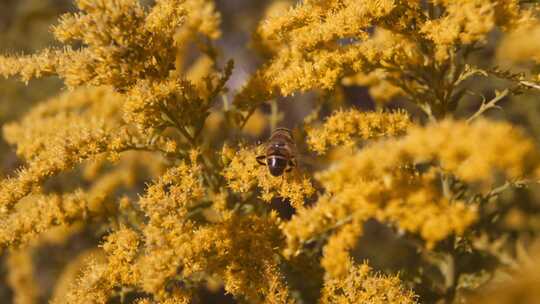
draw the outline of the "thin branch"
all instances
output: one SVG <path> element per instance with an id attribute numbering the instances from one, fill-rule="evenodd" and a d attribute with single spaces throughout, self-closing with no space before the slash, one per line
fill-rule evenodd
<path id="1" fill-rule="evenodd" d="M 480 107 L 477 111 L 477 112 L 467 119 L 467 123 L 471 122 L 480 116 L 486 111 L 492 108 L 501 108 L 496 105 L 500 100 L 501 100 L 508 95 L 510 91 L 507 89 L 497 94 L 493 99 L 486 103 L 483 101 Z"/>
<path id="2" fill-rule="evenodd" d="M 257 107 L 252 107 L 244 118 L 244 119 L 240 126 L 239 127 L 240 130 L 242 130 L 246 124 L 249 119 L 255 111 Z"/>
<path id="3" fill-rule="evenodd" d="M 528 81 L 520 81 L 520 85 L 521 83 L 522 85 L 527 87 L 536 89 L 540 90 L 540 84 Z"/>
<path id="4" fill-rule="evenodd" d="M 489 74 L 499 78 L 514 82 L 515 83 L 522 87 L 528 88 L 529 89 L 533 89 L 540 90 L 540 83 L 539 83 L 532 81 L 527 80 L 523 80 L 525 77 L 524 73 L 513 73 L 509 71 L 500 70 L 497 68 L 487 71 Z M 514 88 L 517 89 L 519 88 Z"/>
<path id="5" fill-rule="evenodd" d="M 463 72 L 459 75 L 457 79 L 452 85 L 457 86 L 466 80 L 473 76 L 478 75 L 486 77 L 489 76 L 487 72 L 483 70 L 469 65 L 465 65 Z"/>
<path id="6" fill-rule="evenodd" d="M 167 106 L 160 105 L 160 108 L 163 113 L 166 114 L 170 121 L 174 124 L 173 126 L 188 140 L 191 145 L 191 146 L 195 146 L 196 143 L 194 138 L 188 133 L 184 126 L 182 126 L 178 120 L 176 118 L 166 107 Z"/>
<path id="7" fill-rule="evenodd" d="M 488 193 L 484 194 L 477 194 L 472 197 L 470 201 L 477 201 L 479 200 L 486 201 L 490 199 L 498 196 L 505 191 L 513 187 L 518 188 L 526 186 L 530 184 L 537 183 L 539 183 L 540 181 L 536 180 L 522 179 L 524 180 L 508 181 L 507 181 L 503 184 L 495 188 L 491 189 Z"/>
<path id="8" fill-rule="evenodd" d="M 488 198 L 492 197 L 497 196 L 503 192 L 511 187 L 517 187 L 517 188 L 525 186 L 529 184 L 534 183 L 534 181 L 528 180 L 520 180 L 511 182 L 507 181 L 502 185 L 498 187 L 493 189 L 489 192 L 487 193 L 485 197 Z"/>
<path id="9" fill-rule="evenodd" d="M 437 121 L 436 117 L 433 114 L 431 107 L 431 105 L 427 103 L 422 103 L 424 104 L 418 104 L 419 108 L 425 113 L 429 120 L 429 121 L 433 123 Z"/>

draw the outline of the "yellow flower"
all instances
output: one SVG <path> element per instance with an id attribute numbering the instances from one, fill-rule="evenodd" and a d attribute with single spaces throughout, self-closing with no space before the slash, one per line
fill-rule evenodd
<path id="1" fill-rule="evenodd" d="M 329 231 L 337 230 L 337 241 L 329 242 L 327 246 L 341 245 L 323 263 L 331 262 L 339 250 L 344 251 L 352 245 L 344 240 L 361 234 L 360 226 L 367 220 L 372 218 L 391 223 L 403 230 L 420 234 L 429 248 L 452 234 L 462 235 L 478 218 L 476 205 L 454 197 L 439 186 L 442 176 L 451 175 L 464 182 L 474 191 L 476 189 L 484 193 L 496 187 L 495 177 L 502 175 L 511 180 L 535 177 L 540 160 L 533 143 L 525 138 L 521 132 L 508 124 L 479 120 L 471 125 L 464 122 L 447 120 L 427 127 L 414 126 L 410 128 L 407 135 L 402 138 L 387 139 L 368 146 L 318 174 L 317 178 L 327 192 L 313 207 L 301 209 L 291 221 L 282 225 L 288 244 L 285 254 L 289 256 L 299 254 L 308 240 L 319 237 Z M 423 173 L 415 168 L 415 164 L 432 164 L 431 168 Z M 325 265 L 331 271 L 334 266 Z M 340 267 L 339 263 L 334 263 L 335 267 Z"/>
<path id="2" fill-rule="evenodd" d="M 408 115 L 404 112 L 385 113 L 379 112 L 361 112 L 357 110 L 351 110 L 347 111 L 339 111 L 328 117 L 322 127 L 308 130 L 307 142 L 311 149 L 322 155 L 329 147 L 341 145 L 351 147 L 359 140 L 377 139 L 386 136 L 395 136 L 405 134 L 407 130 L 412 124 Z"/>
<path id="3" fill-rule="evenodd" d="M 347 270 L 343 277 L 329 278 L 325 280 L 320 302 L 321 304 L 340 303 L 368 303 L 381 304 L 385 303 L 406 304 L 410 304 L 417 303 L 415 295 L 410 291 L 401 286 L 400 281 L 396 276 L 387 276 L 374 273 L 369 266 L 365 264 L 360 265 L 351 265 Z"/>
<path id="4" fill-rule="evenodd" d="M 5 133 L 8 141 L 18 145 L 18 153 L 27 159 L 28 165 L 19 170 L 16 177 L 0 181 L 0 207 L 4 213 L 11 208 L 17 201 L 31 192 L 34 187 L 38 186 L 47 178 L 69 169 L 86 160 L 107 152 L 119 152 L 131 145 L 132 138 L 126 137 L 126 133 L 122 132 L 123 125 L 118 113 L 118 105 L 122 98 L 107 88 L 84 88 L 72 92 L 68 92 L 56 99 L 54 98 L 38 107 L 24 118 L 21 123 L 12 124 L 5 127 Z"/>

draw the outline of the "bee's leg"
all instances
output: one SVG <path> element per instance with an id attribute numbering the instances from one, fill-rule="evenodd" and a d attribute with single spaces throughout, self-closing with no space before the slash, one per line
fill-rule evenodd
<path id="1" fill-rule="evenodd" d="M 290 160 L 289 161 L 287 167 L 285 171 L 286 173 L 287 171 L 287 173 L 292 171 L 296 166 L 297 165 L 295 160 L 294 158 Z"/>
<path id="2" fill-rule="evenodd" d="M 262 165 L 266 165 L 265 161 L 264 161 L 266 157 L 265 155 L 259 155 L 261 156 L 257 156 L 256 159 L 258 163 L 258 164 Z"/>
<path id="3" fill-rule="evenodd" d="M 289 168 L 291 169 L 297 166 L 297 163 L 295 158 L 291 158 L 293 159 L 289 160 L 288 165 Z"/>

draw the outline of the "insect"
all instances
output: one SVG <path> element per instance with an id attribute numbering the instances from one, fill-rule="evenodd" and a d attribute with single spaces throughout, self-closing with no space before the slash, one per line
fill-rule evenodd
<path id="1" fill-rule="evenodd" d="M 296 158 L 296 147 L 290 130 L 285 128 L 276 128 L 273 132 L 265 146 L 264 155 L 260 155 L 255 158 L 260 165 L 266 165 L 273 176 L 279 176 L 286 172 L 290 172 L 297 165 Z"/>

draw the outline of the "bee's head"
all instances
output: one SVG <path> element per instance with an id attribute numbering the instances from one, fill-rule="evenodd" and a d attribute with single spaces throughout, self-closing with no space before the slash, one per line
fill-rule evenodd
<path id="1" fill-rule="evenodd" d="M 280 132 L 284 132 L 290 136 L 292 136 L 292 131 L 290 129 L 282 127 L 278 127 L 274 129 L 272 133 Z"/>
<path id="2" fill-rule="evenodd" d="M 270 173 L 274 176 L 278 176 L 282 175 L 287 166 L 287 159 L 281 156 L 271 156 L 267 158 L 267 163 Z"/>
<path id="3" fill-rule="evenodd" d="M 293 135 L 291 130 L 286 128 L 277 128 L 272 131 L 271 138 L 281 138 L 281 140 L 291 140 L 292 142 Z"/>

